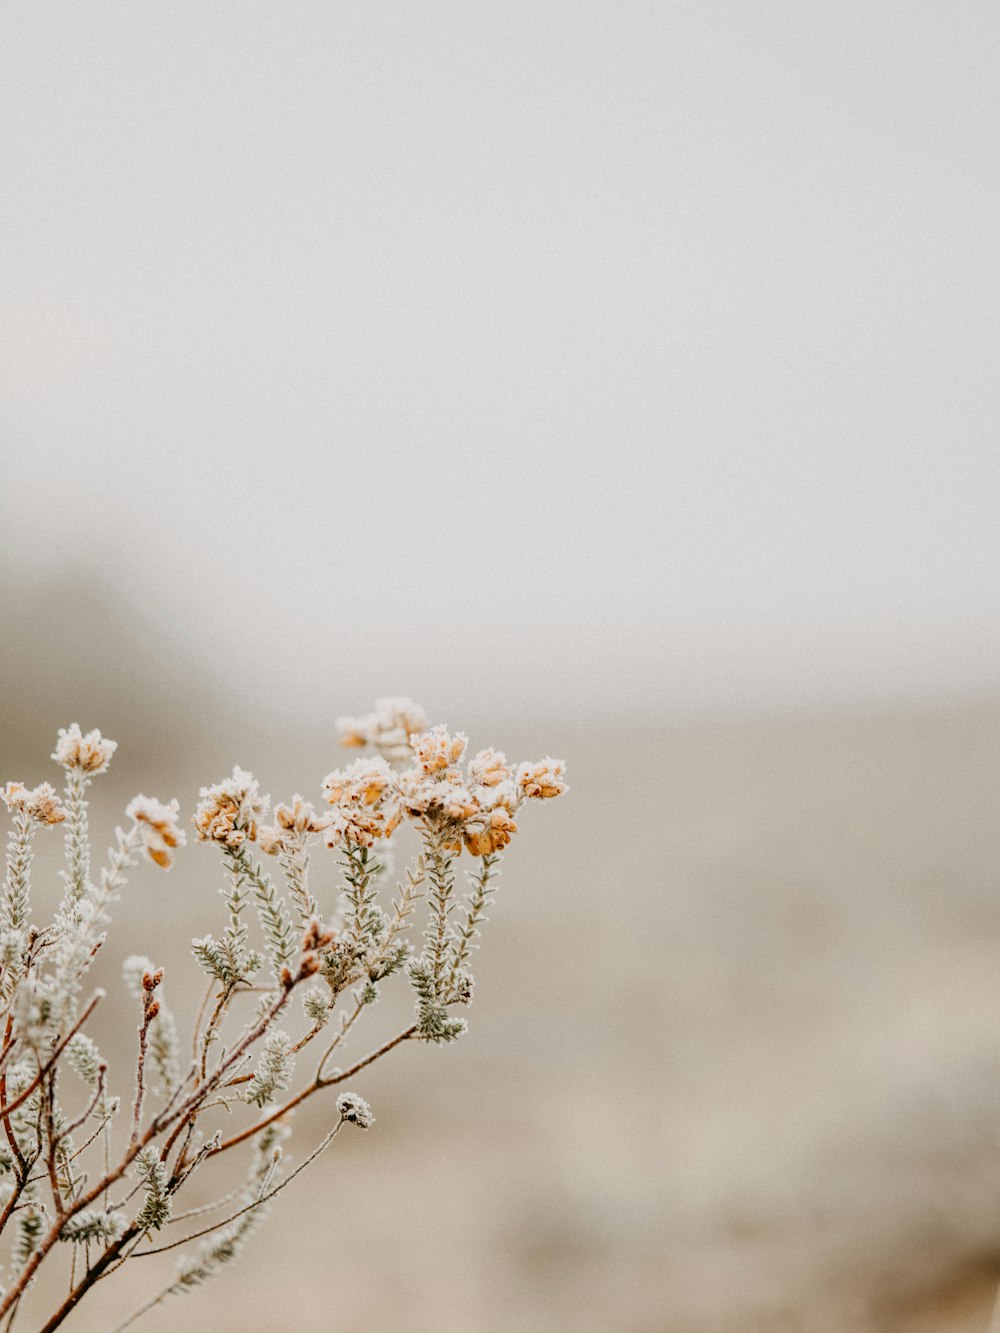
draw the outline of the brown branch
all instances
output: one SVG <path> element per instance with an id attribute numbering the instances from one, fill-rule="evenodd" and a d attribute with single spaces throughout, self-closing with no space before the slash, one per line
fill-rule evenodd
<path id="1" fill-rule="evenodd" d="M 6 1125 L 9 1116 L 23 1104 L 33 1093 L 46 1075 L 52 1068 L 73 1036 L 80 1030 L 96 1006 L 105 995 L 104 990 L 97 990 L 81 1015 L 67 1034 L 57 1045 L 48 1061 L 40 1067 L 32 1081 L 14 1101 L 4 1106 L 0 1112 Z M 0 1074 L 0 1085 L 5 1086 L 5 1076 Z"/>
<path id="2" fill-rule="evenodd" d="M 210 1156 L 223 1152 L 251 1138 L 321 1089 L 343 1082 L 370 1064 L 404 1041 L 413 1037 L 417 1027 L 413 1025 L 390 1040 L 351 1067 L 332 1077 L 321 1080 L 317 1078 L 284 1104 L 255 1124 L 223 1141 Z"/>
<path id="3" fill-rule="evenodd" d="M 137 1087 L 133 1113 L 133 1122 L 132 1143 L 137 1142 L 140 1134 L 142 1106 L 145 1092 L 145 1080 L 144 1076 L 149 1027 L 160 1011 L 159 1001 L 154 998 L 155 989 L 160 984 L 163 974 L 162 969 L 154 973 L 145 972 L 142 979 L 143 1016 L 139 1031 L 139 1049 L 137 1063 Z"/>
<path id="4" fill-rule="evenodd" d="M 256 1025 L 237 1044 L 233 1051 L 179 1108 L 155 1118 L 138 1141 L 130 1143 L 118 1165 L 107 1172 L 99 1182 L 60 1213 L 15 1280 L 0 1299 L 0 1317 L 6 1314 L 19 1299 L 39 1267 L 58 1240 L 65 1223 L 79 1211 L 89 1206 L 123 1176 L 140 1150 L 177 1120 L 181 1130 L 188 1117 L 214 1088 L 232 1065 L 272 1022 L 299 981 L 312 973 L 302 968 L 296 977 L 290 979 L 278 999 Z M 117 1255 L 126 1241 L 136 1234 L 133 1228 L 105 1251 L 53 1318 L 41 1333 L 54 1328 L 64 1319 L 83 1293 Z M 88 1008 L 87 1013 L 103 992 L 99 992 Z"/>
<path id="5" fill-rule="evenodd" d="M 147 1250 L 135 1255 L 136 1258 L 160 1254 L 201 1238 L 229 1224 L 245 1214 L 258 1208 L 268 1202 L 318 1157 L 333 1139 L 345 1123 L 342 1115 L 333 1128 L 320 1143 L 283 1181 L 254 1201 L 212 1225 L 173 1242 Z"/>
<path id="6" fill-rule="evenodd" d="M 55 1210 L 58 1216 L 64 1209 L 61 1189 L 59 1185 L 56 1158 L 58 1142 L 55 1132 L 54 1109 L 56 1072 L 55 1068 L 48 1077 L 45 1087 L 45 1113 L 48 1148 L 46 1156 L 47 1172 Z"/>

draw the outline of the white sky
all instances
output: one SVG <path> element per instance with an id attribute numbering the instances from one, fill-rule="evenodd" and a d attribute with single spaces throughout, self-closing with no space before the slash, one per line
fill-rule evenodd
<path id="1" fill-rule="evenodd" d="M 0 14 L 0 552 L 9 575 L 28 564 L 90 568 L 246 696 L 305 711 L 319 692 L 352 712 L 386 689 L 504 712 L 582 715 L 850 698 L 889 698 L 1000 685 L 998 179 L 1000 11 L 988 2 L 525 3 L 20 3 Z"/>

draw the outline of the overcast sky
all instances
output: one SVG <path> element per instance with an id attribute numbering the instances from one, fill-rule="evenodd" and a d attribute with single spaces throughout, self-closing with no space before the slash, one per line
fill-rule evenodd
<path id="1" fill-rule="evenodd" d="M 385 689 L 502 713 L 575 715 L 903 697 L 1000 686 L 998 170 L 1000 11 L 990 3 L 757 2 L 469 3 L 49 3 L 16 0 L 0 16 L 1 551 L 6 572 L 73 564 L 109 582 L 151 622 L 244 693 L 305 712 L 320 693 L 348 712 Z"/>

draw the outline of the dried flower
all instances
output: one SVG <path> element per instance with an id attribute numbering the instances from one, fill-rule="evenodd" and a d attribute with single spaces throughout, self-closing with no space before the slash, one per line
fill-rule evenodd
<path id="1" fill-rule="evenodd" d="M 476 856 L 490 855 L 506 847 L 518 826 L 503 807 L 496 807 L 484 819 L 467 822 L 464 831 L 464 843 L 469 852 Z"/>
<path id="2" fill-rule="evenodd" d="M 393 810 L 378 810 L 361 807 L 336 807 L 325 837 L 327 845 L 332 848 L 338 846 L 342 841 L 356 846 L 371 847 L 376 839 L 390 836 L 399 822 L 400 815 L 398 806 Z"/>
<path id="3" fill-rule="evenodd" d="M 334 811 L 327 821 L 327 845 L 336 847 L 342 840 L 360 846 L 370 847 L 375 839 L 389 837 L 399 823 L 401 816 L 396 775 L 382 756 L 356 760 L 345 769 L 332 771 L 324 780 L 323 790 Z"/>
<path id="4" fill-rule="evenodd" d="M 511 773 L 503 753 L 490 749 L 477 752 L 469 764 L 469 777 L 472 784 L 488 787 L 494 787 L 510 779 Z"/>
<path id="5" fill-rule="evenodd" d="M 438 774 L 459 762 L 468 744 L 468 737 L 459 732 L 452 736 L 444 726 L 439 725 L 411 739 L 411 748 L 423 771 L 429 775 Z"/>
<path id="6" fill-rule="evenodd" d="M 547 758 L 541 761 L 521 764 L 517 771 L 517 784 L 522 793 L 529 798 L 545 799 L 559 796 L 568 790 L 563 778 L 565 767 L 564 761 Z"/>
<path id="7" fill-rule="evenodd" d="M 263 854 L 269 856 L 279 856 L 286 848 L 286 844 L 280 832 L 276 827 L 260 825 L 257 832 L 257 844 Z"/>
<path id="8" fill-rule="evenodd" d="M 74 771 L 92 776 L 106 771 L 118 743 L 102 737 L 98 729 L 93 730 L 84 735 L 76 722 L 68 728 L 59 730 L 56 747 L 51 757 L 69 771 Z"/>
<path id="9" fill-rule="evenodd" d="M 172 851 L 186 843 L 186 836 L 178 824 L 179 805 L 176 799 L 167 804 L 140 794 L 133 799 L 126 809 L 126 815 L 135 821 L 149 859 L 164 869 L 168 869 L 172 863 Z"/>
<path id="10" fill-rule="evenodd" d="M 318 833 L 324 831 L 329 825 L 330 821 L 329 817 L 319 815 L 312 804 L 297 794 L 293 797 L 292 805 L 279 804 L 274 811 L 276 826 L 281 829 L 303 835 Z"/>
<path id="11" fill-rule="evenodd" d="M 409 758 L 409 738 L 429 727 L 429 719 L 420 705 L 406 697 L 385 697 L 377 700 L 374 712 L 355 718 L 343 717 L 336 720 L 342 745 L 352 747 L 375 746 L 390 760 L 405 760 Z"/>
<path id="12" fill-rule="evenodd" d="M 18 811 L 26 814 L 39 824 L 52 825 L 62 822 L 67 818 L 67 812 L 54 788 L 49 783 L 43 783 L 34 789 L 27 789 L 23 784 L 15 782 L 6 784 L 0 793 L 9 811 Z"/>
<path id="13" fill-rule="evenodd" d="M 255 840 L 257 835 L 257 821 L 268 810 L 269 798 L 260 794 L 258 784 L 253 775 L 237 766 L 233 770 L 232 777 L 213 786 L 200 788 L 200 800 L 194 820 L 200 841 L 212 841 L 231 848 L 239 847 L 248 839 Z"/>

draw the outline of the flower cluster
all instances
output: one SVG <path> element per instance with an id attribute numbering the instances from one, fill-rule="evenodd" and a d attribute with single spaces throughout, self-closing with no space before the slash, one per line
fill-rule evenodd
<path id="1" fill-rule="evenodd" d="M 519 791 L 528 798 L 543 799 L 557 797 L 569 789 L 564 781 L 565 766 L 562 761 L 547 758 L 537 763 L 525 763 L 519 766 L 516 778 Z"/>
<path id="2" fill-rule="evenodd" d="M 302 843 L 310 836 L 322 832 L 328 828 L 333 820 L 328 816 L 320 815 L 312 804 L 296 793 L 291 805 L 279 804 L 274 809 L 274 826 L 260 826 L 256 839 L 262 851 L 268 855 L 278 855 L 287 848 L 289 843 Z"/>
<path id="3" fill-rule="evenodd" d="M 84 735 L 79 725 L 75 723 L 68 728 L 59 730 L 55 749 L 51 757 L 67 770 L 90 776 L 94 776 L 105 772 L 117 747 L 117 742 L 104 738 L 96 728 Z"/>
<path id="4" fill-rule="evenodd" d="M 0 793 L 9 811 L 24 814 L 39 824 L 52 825 L 60 823 L 66 819 L 67 811 L 55 790 L 47 783 L 43 783 L 33 789 L 28 789 L 21 783 L 13 782 L 7 784 Z"/>
<path id="5" fill-rule="evenodd" d="M 472 963 L 501 876 L 497 857 L 519 827 L 514 817 L 525 802 L 565 792 L 564 764 L 552 759 L 513 766 L 494 748 L 469 756 L 467 736 L 430 723 L 421 708 L 408 699 L 382 699 L 371 714 L 342 723 L 344 744 L 376 750 L 328 773 L 316 806 L 297 794 L 262 824 L 270 804 L 252 774 L 236 767 L 228 779 L 201 789 L 194 821 L 199 841 L 213 844 L 224 865 L 219 890 L 226 908 L 220 931 L 191 940 L 191 953 L 210 983 L 184 1040 L 164 999 L 164 970 L 136 953 L 121 968 L 133 1007 L 124 1024 L 139 1033 L 126 1103 L 89 1028 L 104 991 L 83 992 L 87 975 L 107 942 L 112 909 L 141 858 L 167 870 L 185 841 L 177 802 L 134 796 L 101 868 L 93 867 L 86 790 L 92 776 L 106 771 L 116 744 L 75 724 L 59 732 L 54 757 L 65 769 L 63 796 L 46 782 L 31 790 L 18 781 L 0 788 L 0 797 L 12 815 L 0 901 L 0 1020 L 6 1033 L 3 1054 L 6 1144 L 0 1153 L 0 1233 L 6 1281 L 0 1289 L 0 1323 L 9 1326 L 41 1263 L 57 1265 L 64 1249 L 70 1288 L 44 1327 L 59 1328 L 96 1281 L 136 1257 L 185 1246 L 176 1276 L 134 1316 L 205 1281 L 236 1257 L 244 1241 L 264 1219 L 268 1203 L 326 1149 L 345 1122 L 366 1131 L 374 1122 L 368 1101 L 342 1087 L 406 1042 L 449 1044 L 463 1035 L 474 986 Z M 36 920 L 32 891 L 37 827 L 65 823 L 62 897 L 48 922 Z M 291 1130 L 289 1110 L 332 1089 L 339 1115 L 324 1137 L 290 1172 L 283 1167 L 280 1142 Z M 359 1048 L 335 1065 L 390 979 L 410 990 L 412 1009 L 401 1029 L 366 1055 Z M 226 1180 L 216 1201 L 177 1212 L 177 1197 L 206 1159 L 233 1162 L 244 1144 L 252 1155 L 241 1187 Z M 389 899 L 385 887 L 386 857 L 365 850 L 389 839 L 405 819 L 418 849 Z M 320 866 L 321 882 L 311 883 L 310 844 L 320 838 L 343 854 L 338 875 Z M 313 1042 L 319 1058 L 304 1082 L 297 1055 Z M 157 1246 L 154 1233 L 190 1218 L 186 1232 Z M 273 875 L 250 853 L 252 842 L 278 859 Z M 481 860 L 466 878 L 455 855 L 465 849 Z M 85 1086 L 85 1102 L 72 1092 L 72 1080 L 55 1077 L 65 1069 Z M 128 1106 L 128 1128 L 115 1135 L 112 1121 Z M 232 1129 L 221 1129 L 215 1108 L 228 1111 Z"/>
<path id="6" fill-rule="evenodd" d="M 187 838 L 178 823 L 179 807 L 177 799 L 165 804 L 141 794 L 136 796 L 126 808 L 126 815 L 134 821 L 149 859 L 164 869 L 168 869 L 172 863 L 172 854 L 175 849 L 185 844 Z"/>
<path id="7" fill-rule="evenodd" d="M 326 835 L 327 846 L 336 847 L 342 842 L 352 846 L 371 847 L 376 839 L 389 837 L 400 822 L 401 812 L 395 775 L 384 757 L 361 758 L 341 770 L 333 770 L 323 781 L 323 792 L 332 809 Z"/>
<path id="8" fill-rule="evenodd" d="M 514 817 L 522 800 L 554 798 L 566 791 L 563 762 L 551 759 L 522 764 L 514 771 L 502 753 L 491 748 L 478 752 L 462 770 L 469 737 L 441 726 L 407 733 L 407 749 L 416 766 L 397 774 L 382 757 L 357 761 L 344 770 L 334 770 L 323 783 L 327 798 L 336 812 L 327 840 L 332 847 L 342 841 L 370 847 L 376 837 L 389 837 L 403 814 L 443 834 L 446 848 L 459 852 L 463 846 L 474 856 L 492 855 L 506 847 L 517 828 Z M 343 744 L 355 746 L 364 741 L 385 749 L 385 735 L 377 720 L 387 724 L 400 721 L 405 703 L 408 723 L 425 714 L 408 700 L 381 700 L 375 712 L 344 729 Z M 401 725 L 390 733 L 399 758 L 402 752 Z"/>
<path id="9" fill-rule="evenodd" d="M 429 727 L 429 720 L 421 705 L 406 697 L 385 697 L 377 700 L 374 712 L 356 718 L 342 717 L 336 721 L 343 745 L 360 748 L 369 745 L 381 751 L 387 759 L 406 761 L 410 756 L 409 739 Z"/>
<path id="10" fill-rule="evenodd" d="M 247 840 L 256 840 L 258 820 L 267 812 L 269 798 L 260 793 L 258 784 L 253 775 L 237 766 L 233 770 L 232 777 L 212 786 L 200 788 L 200 799 L 194 820 L 200 840 L 215 842 L 232 849 L 238 848 Z"/>

